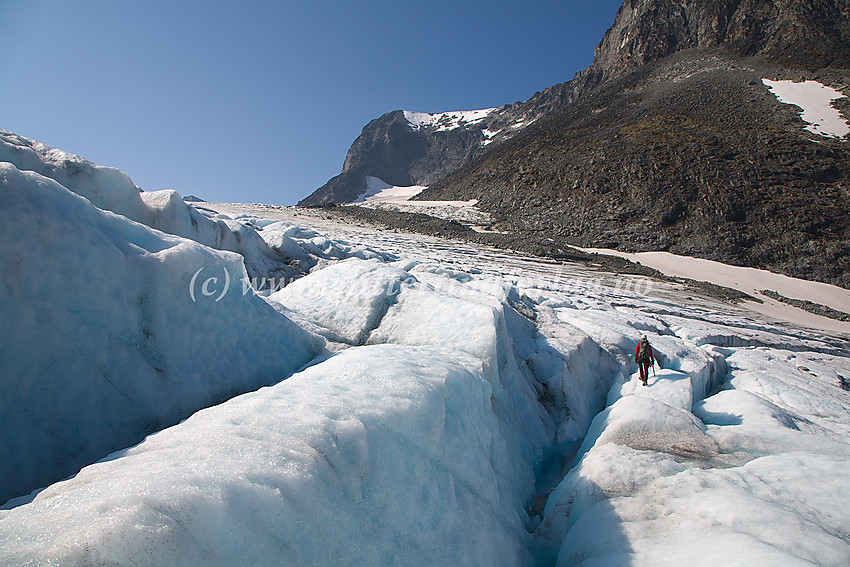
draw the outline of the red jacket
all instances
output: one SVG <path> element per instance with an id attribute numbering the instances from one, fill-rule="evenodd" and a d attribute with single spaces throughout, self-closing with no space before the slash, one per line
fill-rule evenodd
<path id="1" fill-rule="evenodd" d="M 655 364 L 653 351 L 651 345 L 647 345 L 649 355 L 649 359 L 652 364 Z M 638 362 L 638 354 L 640 347 L 640 342 L 639 342 L 635 349 L 634 358 L 635 362 Z"/>

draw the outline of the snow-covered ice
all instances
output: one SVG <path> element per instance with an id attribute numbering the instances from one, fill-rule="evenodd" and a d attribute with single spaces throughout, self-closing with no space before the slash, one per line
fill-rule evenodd
<path id="1" fill-rule="evenodd" d="M 836 108 L 831 105 L 834 100 L 844 98 L 844 94 L 832 88 L 815 81 L 808 81 L 796 82 L 785 80 L 776 81 L 763 78 L 763 83 L 772 91 L 781 102 L 801 107 L 801 119 L 808 123 L 806 129 L 812 132 L 826 137 L 845 138 L 850 132 L 850 126 L 847 121 Z"/>
<path id="2" fill-rule="evenodd" d="M 0 354 L 4 390 L 0 412 L 4 435 L 0 439 L 0 501 L 22 494 L 66 476 L 114 450 L 141 440 L 147 433 L 179 421 L 199 409 L 245 391 L 283 379 L 310 360 L 319 347 L 317 341 L 251 292 L 243 293 L 243 280 L 247 279 L 242 256 L 215 250 L 186 239 L 170 236 L 96 207 L 52 180 L 33 172 L 22 172 L 7 162 L 0 165 Z M 190 297 L 190 282 L 198 269 L 214 297 L 205 296 L 199 282 L 195 302 Z M 224 279 L 231 281 L 231 289 L 225 293 Z"/>
<path id="3" fill-rule="evenodd" d="M 846 435 L 850 395 L 839 387 L 841 377 L 850 369 L 846 349 L 841 356 L 761 347 L 730 348 L 703 346 L 667 335 L 649 335 L 663 357 L 662 366 L 650 379 L 648 388 L 639 384 L 635 374 L 622 377 L 609 392 L 607 409 L 595 417 L 579 453 L 580 460 L 549 497 L 540 529 L 541 556 L 559 565 L 673 565 L 756 564 L 843 565 L 850 559 L 850 553 L 845 526 L 850 519 L 847 472 L 850 461 L 850 447 Z M 673 368 L 686 366 L 675 360 L 684 354 L 694 360 L 688 373 Z M 694 372 L 703 350 L 707 372 Z M 613 345 L 614 327 L 607 325 L 604 337 Z M 671 341 L 685 347 L 671 359 Z M 697 384 L 708 377 L 710 384 Z"/>
<path id="4" fill-rule="evenodd" d="M 199 266 L 212 276 L 244 277 L 247 258 L 149 228 L 103 209 L 41 175 L 6 163 L 0 170 L 0 315 L 12 324 L 0 329 L 0 366 L 8 394 L 3 411 L 6 453 L 28 456 L 46 448 L 64 459 L 127 420 L 142 431 L 100 462 L 96 453 L 83 455 L 51 478 L 29 477 L 32 468 L 0 464 L 4 489 L 9 478 L 27 477 L 28 484 L 8 491 L 14 497 L 76 471 L 75 475 L 0 509 L 0 564 L 297 565 L 847 565 L 850 561 L 850 390 L 850 345 L 847 334 L 775 321 L 743 307 L 724 304 L 671 283 L 601 272 L 591 266 L 553 263 L 464 243 L 340 224 L 308 210 L 204 203 L 214 221 L 254 235 L 298 278 L 264 299 L 252 291 L 189 299 L 188 283 Z M 640 383 L 632 354 L 641 335 L 648 335 L 659 361 L 646 386 Z M 151 210 L 170 210 L 171 195 L 151 196 Z M 177 421 L 194 414 L 130 447 L 145 431 Z"/>
<path id="5" fill-rule="evenodd" d="M 375 260 L 365 261 L 352 259 L 326 267 L 310 277 L 302 278 L 269 296 L 269 302 L 283 306 L 285 313 L 307 320 L 321 328 L 320 334 L 334 341 L 354 345 L 362 345 L 396 299 L 404 283 L 416 280 L 406 272 Z"/>
<path id="6" fill-rule="evenodd" d="M 150 437 L 146 442 L 83 470 L 77 477 L 43 491 L 33 503 L 0 514 L 0 563 L 195 565 L 351 565 L 524 564 L 531 558 L 522 541 L 529 537 L 517 512 L 503 504 L 520 499 L 524 479 L 511 477 L 510 465 L 517 457 L 500 437 L 500 429 L 511 427 L 490 403 L 491 389 L 474 358 L 437 349 L 380 345 L 350 349 L 277 385 L 198 413 L 181 425 Z"/>
<path id="7" fill-rule="evenodd" d="M 158 230 L 193 240 L 210 247 L 239 253 L 245 258 L 246 268 L 250 277 L 291 277 L 295 275 L 265 243 L 261 237 L 248 226 L 227 219 L 211 220 L 189 205 L 173 190 L 142 192 L 126 174 L 114 168 L 96 165 L 81 157 L 45 145 L 4 130 L 0 130 L 0 162 L 9 162 L 22 171 L 32 171 L 54 180 L 65 188 L 86 198 L 96 207 L 116 213 Z"/>
<path id="8" fill-rule="evenodd" d="M 205 411 L 40 493 L 33 502 L 0 514 L 0 532 L 10 544 L 0 549 L 0 560 L 72 563 L 119 561 L 153 564 L 260 564 L 276 561 L 284 548 L 296 564 L 363 564 L 460 562 L 466 564 L 522 564 L 531 561 L 530 538 L 521 511 L 534 489 L 533 464 L 540 459 L 554 422 L 538 401 L 532 373 L 521 368 L 513 354 L 512 340 L 532 342 L 535 329 L 526 323 L 511 337 L 502 301 L 449 277 L 426 271 L 419 274 L 431 284 L 409 279 L 399 291 L 398 315 L 387 313 L 369 341 L 377 344 L 347 349 L 277 385 L 235 399 Z M 324 291 L 343 313 L 356 311 L 363 300 L 349 290 L 379 290 L 404 270 L 357 259 L 326 268 L 293 284 L 339 271 L 347 283 Z M 302 315 L 326 321 L 327 312 L 304 308 Z M 454 302 L 441 301 L 439 289 L 443 284 Z M 430 324 L 426 333 L 408 333 L 420 324 Z M 460 324 L 465 328 L 464 341 L 454 340 Z M 55 526 L 45 540 L 43 525 Z"/>
<path id="9" fill-rule="evenodd" d="M 846 313 L 850 313 L 850 290 L 825 283 L 805 280 L 771 272 L 767 270 L 729 265 L 710 260 L 678 255 L 663 251 L 631 253 L 611 249 L 583 248 L 585 252 L 618 256 L 654 268 L 669 276 L 705 281 L 744 292 L 760 299 L 762 303 L 748 301 L 744 303 L 748 309 L 778 320 L 787 320 L 800 324 L 850 334 L 850 323 L 829 319 L 791 307 L 761 293 L 764 290 L 774 291 L 786 297 L 818 303 Z"/>

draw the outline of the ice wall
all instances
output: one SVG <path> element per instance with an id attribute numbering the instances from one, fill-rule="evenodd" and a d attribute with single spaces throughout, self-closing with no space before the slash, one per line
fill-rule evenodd
<path id="1" fill-rule="evenodd" d="M 0 502 L 58 480 L 114 450 L 138 442 L 145 434 L 175 423 L 199 409 L 248 390 L 279 381 L 307 362 L 319 348 L 316 339 L 289 321 L 241 284 L 246 274 L 240 255 L 210 249 L 192 241 L 162 233 L 118 215 L 95 208 L 90 202 L 35 172 L 22 172 L 9 163 L 0 163 L 0 340 L 0 370 L 4 394 L 0 400 L 0 422 L 5 433 L 0 439 Z M 215 296 L 205 296 L 200 284 L 215 277 Z M 190 284 L 197 270 L 203 270 L 192 300 Z M 227 277 L 233 287 L 217 300 Z"/>

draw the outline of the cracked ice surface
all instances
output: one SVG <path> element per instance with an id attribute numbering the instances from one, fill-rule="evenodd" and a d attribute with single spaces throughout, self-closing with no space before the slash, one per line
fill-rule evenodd
<path id="1" fill-rule="evenodd" d="M 317 231 L 309 239 L 352 256 L 368 247 L 381 253 L 370 259 L 325 257 L 311 273 L 267 300 L 282 315 L 326 341 L 323 353 L 289 379 L 207 409 L 40 492 L 34 498 L 0 514 L 0 563 L 140 563 L 152 565 L 310 564 L 619 565 L 737 564 L 842 565 L 850 560 L 850 477 L 850 394 L 837 386 L 850 375 L 847 338 L 781 324 L 667 284 L 597 272 L 593 267 L 553 264 L 466 244 L 340 225 L 320 217 L 259 208 L 252 225 L 271 228 L 267 239 L 289 247 L 290 222 Z M 640 385 L 631 353 L 643 333 L 654 343 L 660 364 L 647 387 Z M 274 346 L 250 351 L 260 357 Z"/>

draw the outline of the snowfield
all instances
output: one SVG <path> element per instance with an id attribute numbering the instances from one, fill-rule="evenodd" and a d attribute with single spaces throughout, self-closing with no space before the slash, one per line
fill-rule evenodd
<path id="1" fill-rule="evenodd" d="M 617 256 L 654 268 L 669 276 L 700 280 L 709 279 L 712 283 L 741 291 L 759 299 L 761 303 L 749 300 L 742 303 L 750 310 L 770 317 L 816 328 L 850 335 L 850 323 L 813 314 L 791 307 L 764 294 L 764 290 L 774 291 L 793 299 L 805 300 L 824 305 L 845 313 L 850 313 L 850 290 L 825 283 L 803 280 L 759 269 L 728 265 L 705 259 L 679 255 L 661 251 L 632 253 L 609 249 L 581 248 L 586 252 Z"/>
<path id="2" fill-rule="evenodd" d="M 393 186 L 376 177 L 370 176 L 366 176 L 367 191 L 360 195 L 353 203 L 374 202 L 405 202 L 421 192 L 427 187 L 423 186 Z"/>
<path id="3" fill-rule="evenodd" d="M 782 322 L 739 306 L 720 303 L 679 285 L 602 272 L 591 266 L 553 263 L 492 249 L 434 238 L 339 224 L 312 210 L 204 203 L 204 223 L 254 235 L 240 256 L 162 229 L 182 216 L 184 209 L 154 199 L 142 201 L 160 216 L 115 214 L 62 184 L 62 176 L 37 159 L 31 170 L 21 161 L 0 164 L 0 316 L 11 323 L 0 329 L 0 366 L 4 383 L 2 499 L 12 498 L 0 511 L 0 565 L 558 565 L 850 565 L 850 390 L 850 343 L 844 334 Z M 269 259 L 266 274 L 288 274 L 285 287 L 246 286 L 221 293 L 224 277 L 245 281 L 254 253 Z M 646 387 L 640 383 L 632 354 L 641 335 L 648 335 L 659 361 Z"/>
<path id="4" fill-rule="evenodd" d="M 350 206 L 356 206 L 426 214 L 440 218 L 457 221 L 469 225 L 475 230 L 492 224 L 491 216 L 477 208 L 478 200 L 458 201 L 433 201 L 411 200 L 428 187 L 422 186 L 392 186 L 378 178 L 367 176 L 367 191 L 360 195 Z"/>
<path id="5" fill-rule="evenodd" d="M 773 92 L 780 102 L 797 106 L 801 109 L 801 119 L 809 124 L 805 128 L 813 133 L 828 137 L 845 138 L 850 134 L 850 126 L 838 110 L 832 106 L 833 101 L 844 98 L 844 94 L 832 88 L 815 81 L 808 81 L 796 82 L 784 80 L 775 81 L 763 78 L 763 83 Z"/>

